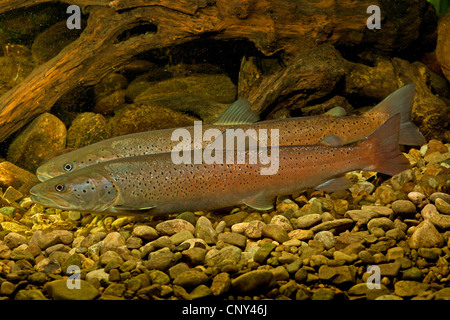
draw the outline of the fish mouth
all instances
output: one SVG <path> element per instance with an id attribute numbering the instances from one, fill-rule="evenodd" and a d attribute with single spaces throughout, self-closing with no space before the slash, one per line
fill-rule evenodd
<path id="1" fill-rule="evenodd" d="M 69 209 L 70 205 L 69 204 L 66 200 L 62 199 L 58 199 L 59 201 L 57 202 L 51 198 L 45 197 L 40 196 L 34 193 L 30 190 L 30 199 L 34 202 L 41 205 L 51 207 L 53 207 L 65 209 Z"/>
<path id="2" fill-rule="evenodd" d="M 36 172 L 37 179 L 42 182 L 50 179 L 54 177 L 52 176 L 47 173 L 42 172 L 38 170 Z"/>

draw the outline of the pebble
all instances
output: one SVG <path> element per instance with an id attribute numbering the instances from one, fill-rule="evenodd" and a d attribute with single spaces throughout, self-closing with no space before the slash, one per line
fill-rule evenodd
<path id="1" fill-rule="evenodd" d="M 450 215 L 450 203 L 440 198 L 437 198 L 435 201 L 435 205 L 438 211 L 443 214 Z"/>
<path id="2" fill-rule="evenodd" d="M 92 300 L 96 298 L 99 294 L 98 290 L 89 282 L 81 279 L 77 279 L 79 287 L 80 288 L 76 287 L 76 290 L 69 288 L 67 280 L 64 279 L 60 280 L 56 280 L 49 282 L 44 285 L 44 288 L 51 298 L 58 300 Z"/>
<path id="3" fill-rule="evenodd" d="M 209 280 L 209 278 L 206 274 L 201 271 L 199 271 L 194 269 L 192 270 L 188 270 L 179 274 L 174 278 L 173 283 L 174 285 L 178 285 L 183 287 L 186 288 L 195 287 L 199 285 L 204 284 Z"/>
<path id="4" fill-rule="evenodd" d="M 231 245 L 225 247 L 220 250 L 212 250 L 208 251 L 205 257 L 205 264 L 209 266 L 215 266 L 219 264 L 225 260 L 225 259 L 229 259 L 236 262 L 236 263 L 240 261 L 242 250 L 239 248 Z"/>
<path id="5" fill-rule="evenodd" d="M 322 218 L 320 214 L 307 214 L 296 219 L 295 226 L 298 229 L 308 229 L 315 225 L 316 225 L 322 221 Z"/>
<path id="6" fill-rule="evenodd" d="M 330 221 L 323 222 L 309 229 L 315 233 L 326 230 L 332 230 L 330 229 L 340 228 L 344 229 L 350 227 L 354 223 L 352 219 L 345 218 L 341 219 L 337 219 Z"/>
<path id="7" fill-rule="evenodd" d="M 231 285 L 231 278 L 229 274 L 225 272 L 224 272 L 217 274 L 213 279 L 211 286 L 211 291 L 214 296 L 219 296 L 225 293 L 230 289 Z"/>
<path id="8" fill-rule="evenodd" d="M 276 248 L 276 244 L 267 242 L 266 242 L 261 245 L 261 246 L 255 253 L 253 259 L 256 262 L 262 264 L 268 257 L 272 251 Z"/>
<path id="9" fill-rule="evenodd" d="M 264 225 L 262 228 L 262 235 L 265 237 L 271 238 L 280 243 L 290 240 L 290 239 L 287 232 L 282 226 L 274 224 L 267 224 L 269 225 Z"/>
<path id="10" fill-rule="evenodd" d="M 428 290 L 429 286 L 428 284 L 423 283 L 415 281 L 405 280 L 401 280 L 397 282 L 396 282 L 394 286 L 395 288 L 395 295 L 402 297 L 409 297 L 416 296 L 425 291 Z"/>
<path id="11" fill-rule="evenodd" d="M 231 284 L 234 290 L 241 294 L 247 294 L 255 292 L 259 290 L 267 289 L 271 283 L 274 277 L 272 272 L 267 270 L 254 270 L 243 274 L 232 280 Z"/>
<path id="12" fill-rule="evenodd" d="M 245 235 L 246 236 L 251 239 L 258 239 L 262 237 L 262 230 L 265 225 L 265 223 L 261 221 L 257 220 L 256 220 L 249 222 L 247 226 L 244 231 Z"/>
<path id="13" fill-rule="evenodd" d="M 402 217 L 414 217 L 416 213 L 416 208 L 413 202 L 412 202 L 408 200 L 396 200 L 391 204 L 393 212 L 396 214 Z"/>
<path id="14" fill-rule="evenodd" d="M 247 237 L 238 233 L 232 232 L 227 232 L 219 234 L 218 239 L 224 242 L 238 247 L 242 249 L 244 249 L 246 245 L 247 241 Z"/>
<path id="15" fill-rule="evenodd" d="M 331 249 L 335 244 L 336 240 L 334 237 L 333 233 L 329 231 L 321 231 L 314 235 L 314 240 L 317 240 L 323 243 L 326 250 Z"/>
<path id="16" fill-rule="evenodd" d="M 158 235 L 157 231 L 153 228 L 149 226 L 145 225 L 139 225 L 134 228 L 132 234 L 136 236 L 145 240 L 150 241 L 155 239 L 159 236 Z"/>
<path id="17" fill-rule="evenodd" d="M 162 235 L 166 235 L 170 236 L 183 230 L 187 230 L 194 234 L 195 230 L 195 229 L 194 225 L 193 225 L 187 221 L 182 219 L 171 219 L 173 220 L 168 220 L 160 223 L 156 225 L 155 230 Z"/>
<path id="18" fill-rule="evenodd" d="M 417 249 L 423 247 L 427 248 L 438 247 L 442 247 L 444 243 L 444 240 L 442 236 L 437 230 L 431 222 L 427 220 L 425 220 L 418 225 L 413 233 L 410 238 L 408 243 L 411 248 Z"/>
<path id="19" fill-rule="evenodd" d="M 215 230 L 212 226 L 212 224 L 210 220 L 204 216 L 201 216 L 197 221 L 196 226 L 194 232 L 194 236 L 197 238 L 203 239 L 208 245 L 212 245 L 216 243 L 218 239 L 218 238 L 217 234 Z"/>
<path id="20" fill-rule="evenodd" d="M 27 290 L 19 290 L 16 295 L 15 294 L 14 300 L 48 300 L 41 291 L 34 289 L 31 289 Z"/>

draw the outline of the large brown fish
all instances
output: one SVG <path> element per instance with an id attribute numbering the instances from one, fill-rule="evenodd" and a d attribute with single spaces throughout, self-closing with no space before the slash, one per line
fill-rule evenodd
<path id="1" fill-rule="evenodd" d="M 399 143 L 407 145 L 421 145 L 426 142 L 419 130 L 411 121 L 410 115 L 415 91 L 415 84 L 409 84 L 395 91 L 376 106 L 362 116 L 345 116 L 341 117 L 327 116 L 300 117 L 257 122 L 258 116 L 251 111 L 247 101 L 243 98 L 237 101 L 221 115 L 214 125 L 202 125 L 202 135 L 207 130 L 214 128 L 222 132 L 231 126 L 240 128 L 245 131 L 249 129 L 264 130 L 268 131 L 268 141 L 267 145 L 271 145 L 271 129 L 279 129 L 279 145 L 310 145 L 318 143 L 329 135 L 339 136 L 344 144 L 361 140 L 373 133 L 378 127 L 395 114 L 401 113 L 401 123 Z M 41 181 L 95 164 L 119 158 L 170 152 L 180 142 L 171 140 L 174 129 L 164 129 L 121 136 L 101 141 L 57 157 L 49 161 L 38 168 L 36 174 Z M 194 127 L 185 127 L 192 137 L 194 136 Z M 206 140 L 201 147 L 205 147 L 211 142 Z"/>
<path id="2" fill-rule="evenodd" d="M 35 186 L 30 190 L 31 198 L 34 202 L 47 206 L 70 210 L 75 210 L 122 214 L 145 212 L 151 215 L 159 215 L 184 211 L 209 210 L 241 204 L 245 204 L 255 209 L 266 210 L 273 208 L 273 198 L 278 195 L 288 195 L 310 188 L 315 188 L 332 191 L 349 187 L 349 182 L 342 176 L 347 172 L 355 170 L 368 170 L 393 175 L 409 168 L 409 162 L 398 149 L 398 140 L 400 124 L 400 113 L 390 119 L 373 134 L 360 142 L 350 145 L 338 145 L 332 146 L 324 144 L 305 146 L 282 146 L 270 149 L 271 153 L 278 152 L 279 165 L 275 174 L 269 175 L 260 175 L 261 169 L 267 165 L 259 163 L 251 164 L 247 162 L 240 164 L 226 163 L 204 164 L 173 164 L 171 153 L 164 153 L 118 159 L 93 165 L 50 179 Z M 253 151 L 259 154 L 261 149 L 244 150 L 248 159 Z M 340 139 L 333 137 L 324 140 L 334 144 Z M 226 153 L 231 150 L 221 150 Z"/>

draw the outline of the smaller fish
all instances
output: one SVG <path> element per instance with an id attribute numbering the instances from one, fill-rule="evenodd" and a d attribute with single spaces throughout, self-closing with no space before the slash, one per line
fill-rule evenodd
<path id="1" fill-rule="evenodd" d="M 207 129 L 215 128 L 223 132 L 229 128 L 239 128 L 245 131 L 249 129 L 260 130 L 266 130 L 268 134 L 267 145 L 271 145 L 271 129 L 279 129 L 279 146 L 298 145 L 313 145 L 318 143 L 328 136 L 333 135 L 339 136 L 344 144 L 359 141 L 370 135 L 387 120 L 397 113 L 401 113 L 401 122 L 399 143 L 407 145 L 422 145 L 426 142 L 419 130 L 411 121 L 411 109 L 414 101 L 415 85 L 409 84 L 395 91 L 376 106 L 361 116 L 335 116 L 344 114 L 342 109 L 336 108 L 321 116 L 301 117 L 262 121 L 258 122 L 259 118 L 257 114 L 251 110 L 250 105 L 245 99 L 241 98 L 231 105 L 218 119 L 213 125 L 202 125 L 202 136 Z M 40 166 L 36 172 L 38 179 L 42 181 L 95 164 L 120 158 L 171 152 L 179 142 L 170 140 L 175 129 L 163 129 L 120 136 L 98 142 L 57 157 Z M 194 126 L 184 128 L 194 137 Z M 211 143 L 208 141 L 203 141 L 203 148 Z"/>
<path id="2" fill-rule="evenodd" d="M 274 197 L 278 195 L 289 195 L 311 188 L 329 191 L 345 189 L 351 185 L 344 176 L 346 172 L 357 170 L 378 171 L 386 174 L 393 175 L 409 168 L 409 162 L 398 149 L 400 113 L 390 119 L 373 134 L 360 142 L 344 146 L 337 136 L 329 136 L 319 144 L 307 146 L 282 146 L 275 148 L 278 152 L 278 171 L 271 175 L 260 175 L 261 168 L 266 168 L 266 164 L 245 162 L 239 163 L 208 164 L 204 163 L 192 164 L 174 164 L 170 153 L 164 153 L 118 159 L 93 165 L 50 179 L 35 186 L 30 191 L 31 199 L 35 202 L 47 206 L 69 210 L 88 211 L 119 214 L 140 214 L 161 215 L 184 211 L 211 210 L 243 204 L 258 210 L 268 210 L 272 208 Z M 261 150 L 249 149 L 244 151 L 248 160 L 251 152 L 261 152 Z"/>

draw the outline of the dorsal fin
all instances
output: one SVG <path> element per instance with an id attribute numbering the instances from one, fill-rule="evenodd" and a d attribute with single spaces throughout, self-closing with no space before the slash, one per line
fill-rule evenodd
<path id="1" fill-rule="evenodd" d="M 334 135 L 330 135 L 326 137 L 319 143 L 325 145 L 332 147 L 339 147 L 343 145 L 343 141 L 338 136 Z"/>
<path id="2" fill-rule="evenodd" d="M 259 116 L 256 112 L 252 110 L 249 102 L 244 98 L 239 98 L 224 111 L 213 124 L 218 125 L 229 125 L 250 124 L 254 123 L 260 120 Z"/>

